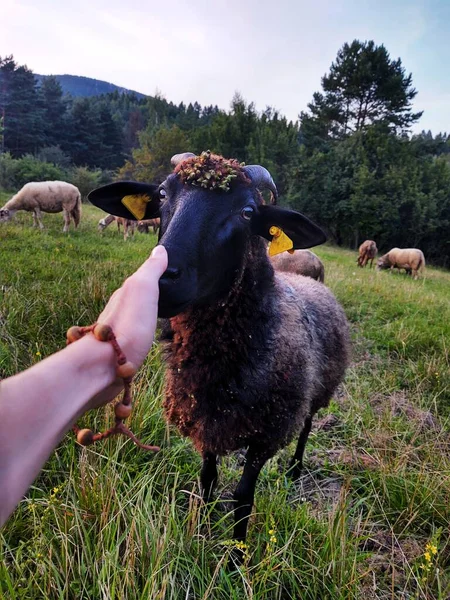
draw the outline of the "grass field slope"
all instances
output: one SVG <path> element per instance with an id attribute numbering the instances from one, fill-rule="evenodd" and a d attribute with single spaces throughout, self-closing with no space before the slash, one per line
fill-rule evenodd
<path id="1" fill-rule="evenodd" d="M 163 371 L 157 343 L 138 375 L 132 429 L 144 442 L 162 445 L 158 455 L 145 453 L 123 438 L 114 438 L 90 448 L 81 448 L 68 433 L 0 535 L 0 598 L 7 600 L 123 600 L 174 599 L 255 600 L 450 599 L 450 272 L 428 268 L 425 279 L 414 281 L 402 274 L 356 268 L 356 253 L 326 246 L 315 250 L 325 264 L 325 281 L 344 306 L 352 326 L 353 360 L 345 382 L 326 411 L 319 413 L 306 450 L 304 475 L 296 483 L 285 478 L 285 470 L 293 448 L 285 449 L 267 464 L 259 478 L 245 564 L 237 570 L 230 559 L 233 523 L 230 498 L 240 475 L 243 453 L 222 459 L 216 502 L 205 510 L 199 500 L 200 459 L 189 443 L 166 425 L 161 411 Z M 5 377 L 33 364 L 64 346 L 68 326 L 93 323 L 113 290 L 147 257 L 157 240 L 154 235 L 137 234 L 125 243 L 113 225 L 100 235 L 95 226 L 102 213 L 85 205 L 80 228 L 64 236 L 62 215 L 44 215 L 44 232 L 33 228 L 31 214 L 19 214 L 13 223 L 0 224 L 0 376 Z M 109 407 L 84 417 L 80 423 L 103 431 L 113 420 L 113 410 Z"/>

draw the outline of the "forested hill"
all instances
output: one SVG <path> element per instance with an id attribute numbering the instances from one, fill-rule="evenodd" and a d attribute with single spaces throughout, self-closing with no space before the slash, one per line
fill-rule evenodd
<path id="1" fill-rule="evenodd" d="M 101 89 L 106 83 L 82 77 L 67 77 L 90 84 L 69 92 L 60 77 L 44 77 L 39 86 L 33 71 L 16 63 L 12 56 L 0 57 L 0 190 L 15 191 L 28 181 L 63 179 L 71 181 L 86 192 L 114 178 L 158 183 L 163 181 L 170 169 L 170 156 L 183 151 L 200 152 L 206 149 L 251 164 L 261 164 L 269 170 L 277 185 L 281 202 L 306 214 L 326 230 L 331 241 L 355 248 L 366 239 L 374 239 L 382 253 L 393 247 L 417 247 L 424 251 L 428 263 L 450 266 L 450 136 L 445 132 L 411 134 L 412 126 L 419 122 L 422 112 L 413 112 L 413 102 L 417 92 L 400 59 L 392 59 L 384 46 L 356 40 L 343 45 L 308 106 L 294 123 L 269 106 L 262 113 L 238 94 L 234 96 L 229 111 L 214 105 L 202 106 L 197 102 L 176 104 L 160 95 L 145 96 Z"/>
<path id="2" fill-rule="evenodd" d="M 44 75 L 34 74 L 39 84 L 44 80 L 53 77 L 59 82 L 64 93 L 76 97 L 87 97 L 98 96 L 103 94 L 112 93 L 116 91 L 122 94 L 134 94 L 138 99 L 142 99 L 146 97 L 144 94 L 115 85 L 115 84 L 92 78 L 65 74 L 61 75 Z"/>

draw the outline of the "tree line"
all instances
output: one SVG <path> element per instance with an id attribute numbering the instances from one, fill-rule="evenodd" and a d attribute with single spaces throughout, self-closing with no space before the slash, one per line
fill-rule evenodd
<path id="1" fill-rule="evenodd" d="M 383 45 L 355 40 L 341 48 L 306 111 L 300 113 L 298 122 L 289 121 L 271 106 L 260 112 L 236 93 L 227 112 L 215 106 L 203 107 L 197 103 L 176 105 L 159 96 L 139 98 L 132 94 L 113 93 L 91 98 L 74 98 L 64 93 L 55 78 L 45 78 L 38 87 L 32 71 L 15 63 L 13 57 L 0 58 L 0 150 L 10 163 L 18 160 L 39 161 L 61 167 L 72 167 L 97 169 L 97 182 L 111 177 L 161 182 L 170 168 L 170 156 L 186 149 L 198 153 L 206 149 L 252 164 L 262 164 L 272 173 L 281 194 L 281 202 L 304 212 L 323 226 L 335 243 L 355 248 L 366 239 L 375 239 L 382 251 L 394 246 L 419 246 L 433 263 L 450 266 L 450 137 L 446 133 L 410 135 L 410 127 L 419 121 L 421 113 L 412 111 L 412 103 L 417 93 L 412 84 L 412 75 L 406 73 L 400 59 L 393 60 Z M 2 182 L 2 158 L 0 154 L 0 186 Z"/>

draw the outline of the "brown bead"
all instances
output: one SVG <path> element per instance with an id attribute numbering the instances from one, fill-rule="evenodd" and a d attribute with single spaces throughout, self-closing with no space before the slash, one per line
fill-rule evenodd
<path id="1" fill-rule="evenodd" d="M 118 366 L 116 370 L 116 373 L 118 377 L 126 379 L 129 378 L 133 377 L 136 373 L 137 370 L 133 364 L 129 361 L 128 361 L 123 364 Z"/>
<path id="2" fill-rule="evenodd" d="M 127 405 L 125 405 L 121 402 L 117 403 L 114 408 L 116 417 L 120 419 L 125 419 L 129 417 L 132 411 L 132 406 L 131 404 Z"/>
<path id="3" fill-rule="evenodd" d="M 92 431 L 92 430 L 85 428 L 87 429 L 81 429 L 77 434 L 77 440 L 79 444 L 84 446 L 88 446 L 94 443 L 94 438 L 93 440 L 94 435 Z"/>
<path id="4" fill-rule="evenodd" d="M 112 333 L 112 329 L 109 325 L 105 324 L 98 323 L 95 327 L 93 331 L 94 335 L 95 336 L 97 340 L 107 342 L 110 338 Z"/>
<path id="5" fill-rule="evenodd" d="M 77 326 L 73 326 L 68 329 L 68 330 L 66 334 L 67 341 L 70 343 L 74 342 L 82 338 L 83 336 L 82 329 Z"/>

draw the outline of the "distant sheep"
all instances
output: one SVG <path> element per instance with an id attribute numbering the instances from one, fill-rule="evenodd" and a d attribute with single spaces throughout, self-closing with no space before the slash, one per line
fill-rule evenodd
<path id="1" fill-rule="evenodd" d="M 135 230 L 136 226 L 136 222 L 125 218 L 119 217 L 113 215 L 109 215 L 104 218 L 99 220 L 98 225 L 98 231 L 103 232 L 111 223 L 116 222 L 119 234 L 121 230 L 121 226 L 123 226 L 124 232 L 124 240 L 127 241 L 129 234 L 134 235 Z"/>
<path id="2" fill-rule="evenodd" d="M 367 240 L 361 244 L 359 248 L 359 256 L 357 260 L 358 266 L 364 268 L 369 261 L 371 261 L 370 268 L 372 267 L 374 258 L 376 257 L 378 250 L 376 244 L 373 240 Z"/>
<path id="3" fill-rule="evenodd" d="M 108 216 L 99 220 L 98 225 L 98 230 L 99 232 L 103 232 L 111 223 L 115 222 L 117 218 L 113 215 L 108 215 Z"/>
<path id="4" fill-rule="evenodd" d="M 20 191 L 11 198 L 0 210 L 0 222 L 5 222 L 10 220 L 18 210 L 22 210 L 33 212 L 33 219 L 35 227 L 37 223 L 42 230 L 44 227 L 41 219 L 42 215 L 41 212 L 53 213 L 64 212 L 64 225 L 63 232 L 68 232 L 71 219 L 72 219 L 76 228 L 79 224 L 81 216 L 81 194 L 77 187 L 69 183 L 60 181 L 46 181 L 44 182 L 30 182 L 23 186 Z"/>
<path id="5" fill-rule="evenodd" d="M 377 270 L 389 269 L 393 270 L 394 268 L 405 269 L 407 273 L 412 274 L 413 278 L 417 280 L 419 272 L 422 274 L 425 267 L 425 258 L 423 253 L 421 250 L 413 248 L 402 249 L 394 248 L 379 259 L 377 263 Z"/>
<path id="6" fill-rule="evenodd" d="M 309 277 L 323 283 L 324 281 L 324 266 L 321 260 L 312 252 L 308 250 L 296 250 L 292 255 L 286 252 L 271 257 L 272 264 L 277 271 L 285 272 L 289 272 Z"/>
<path id="7" fill-rule="evenodd" d="M 142 233 L 149 233 L 149 228 L 152 227 L 153 229 L 153 233 L 156 234 L 160 227 L 160 218 L 153 218 L 155 219 L 142 220 L 137 222 L 137 227 L 139 232 Z"/>

